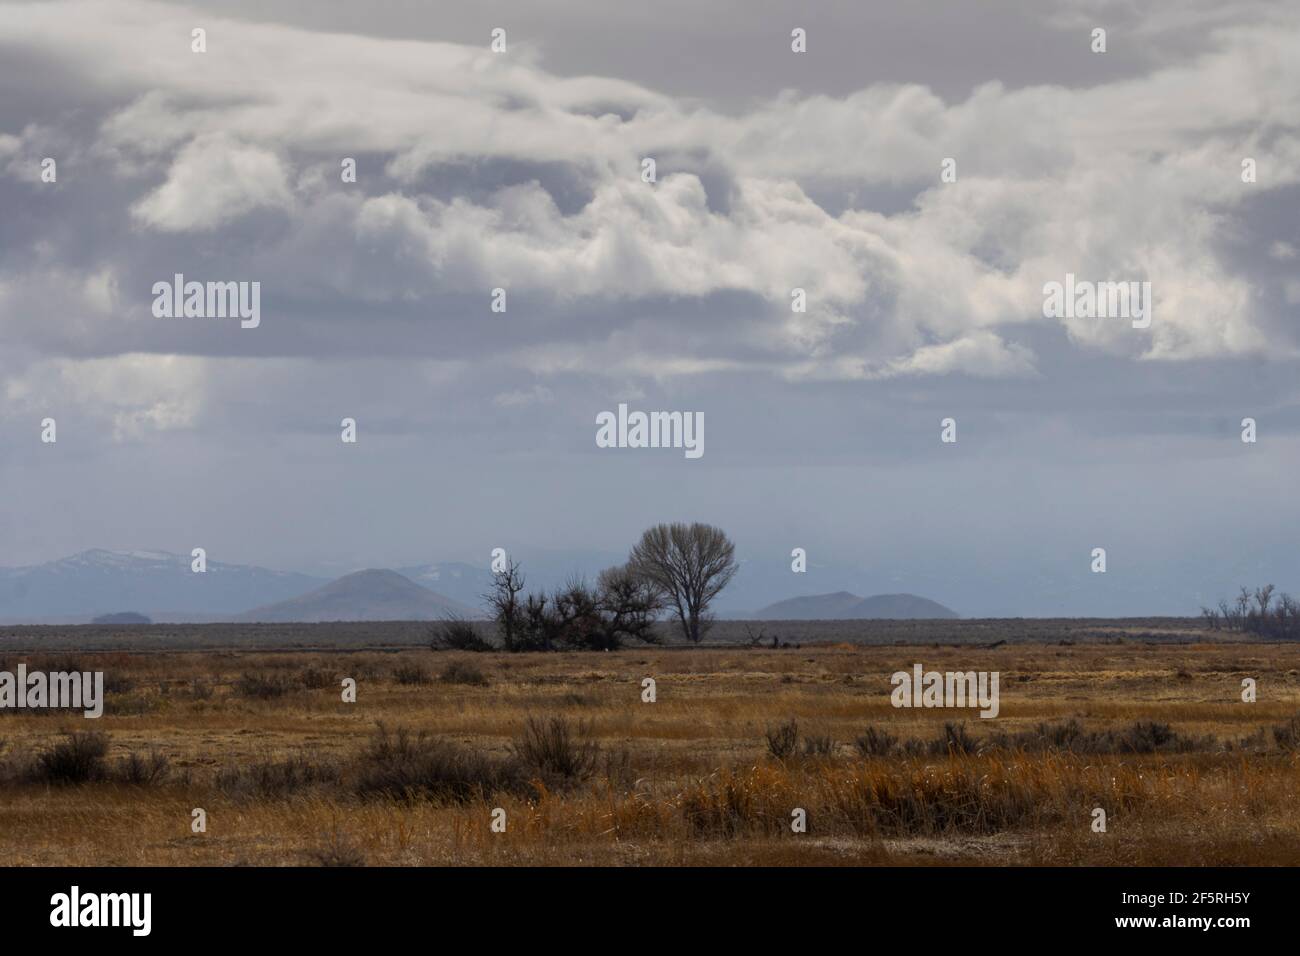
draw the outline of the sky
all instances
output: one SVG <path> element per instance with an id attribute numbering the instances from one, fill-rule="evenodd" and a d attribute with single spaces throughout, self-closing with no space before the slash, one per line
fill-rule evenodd
<path id="1" fill-rule="evenodd" d="M 971 615 L 1190 614 L 1249 583 L 1300 593 L 1296 479 L 1300 464 L 1300 7 L 1268 2 L 817 3 L 383 2 L 0 2 L 0 565 L 34 564 L 88 548 L 158 549 L 317 574 L 451 560 L 486 562 L 493 547 L 622 553 L 654 522 L 698 519 L 726 529 L 744 560 L 782 567 L 803 547 L 810 573 L 782 578 L 772 599 L 848 585 L 859 594 L 912 590 Z M 705 449 L 598 447 L 596 417 L 619 407 L 703 415 Z M 1044 287 L 1071 274 L 1086 282 L 1150 282 L 1151 324 L 1141 329 L 1125 316 L 1045 316 Z M 155 282 L 259 282 L 261 321 L 155 315 Z M 356 420 L 356 443 L 341 441 L 342 419 Z M 43 419 L 56 420 L 57 441 L 42 442 Z"/>

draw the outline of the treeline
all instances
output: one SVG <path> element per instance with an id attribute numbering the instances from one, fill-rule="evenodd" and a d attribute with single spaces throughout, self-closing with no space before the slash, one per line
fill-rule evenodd
<path id="1" fill-rule="evenodd" d="M 644 532 L 625 564 L 602 571 L 593 587 L 577 578 L 550 592 L 525 593 L 526 581 L 519 564 L 511 560 L 494 575 L 492 590 L 484 596 L 502 649 L 511 652 L 573 650 L 615 650 L 629 641 L 660 643 L 655 624 L 665 611 L 676 622 L 685 641 L 699 643 L 713 622 L 707 608 L 737 571 L 733 544 L 722 530 L 705 524 L 661 524 Z M 436 625 L 431 643 L 437 649 L 484 651 L 496 649 L 471 621 L 451 620 Z"/>
<path id="2" fill-rule="evenodd" d="M 1300 639 L 1300 603 L 1286 593 L 1274 597 L 1275 585 L 1269 584 L 1252 591 L 1243 585 L 1233 601 L 1221 600 L 1216 608 L 1202 607 L 1202 614 L 1212 630 L 1225 630 L 1286 639 Z"/>

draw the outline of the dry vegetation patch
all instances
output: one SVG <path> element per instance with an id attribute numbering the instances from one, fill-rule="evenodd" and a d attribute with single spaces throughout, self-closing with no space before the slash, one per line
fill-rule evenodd
<path id="1" fill-rule="evenodd" d="M 841 646 L 792 649 L 638 649 L 619 652 L 519 655 L 463 650 L 109 653 L 26 657 L 30 668 L 104 670 L 111 679 L 103 718 L 94 722 L 36 712 L 0 711 L 0 854 L 20 864 L 421 864 L 680 863 L 745 864 L 979 862 L 1136 864 L 1300 862 L 1300 649 L 1287 645 L 1017 645 L 988 648 Z M 937 670 L 998 670 L 1002 673 L 1001 715 L 993 721 L 951 711 L 891 708 L 889 675 L 918 661 Z M 1240 678 L 1253 676 L 1264 690 L 1255 705 L 1240 701 Z M 190 833 L 191 807 L 209 811 L 208 833 Z M 1095 807 L 1108 811 L 1108 833 L 1090 830 Z M 342 702 L 341 680 L 357 680 L 357 703 Z M 657 702 L 642 703 L 641 680 L 657 682 Z M 498 807 L 510 822 L 503 834 L 489 828 Z M 807 816 L 807 833 L 790 830 L 795 808 Z"/>

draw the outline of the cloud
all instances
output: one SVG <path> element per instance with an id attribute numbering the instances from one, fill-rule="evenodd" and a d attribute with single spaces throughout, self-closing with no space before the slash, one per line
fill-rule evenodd
<path id="1" fill-rule="evenodd" d="M 1130 75 L 1079 88 L 986 82 L 954 102 L 919 84 L 874 83 L 843 97 L 790 91 L 727 113 L 617 78 L 555 75 L 531 57 L 494 55 L 482 46 L 314 32 L 133 0 L 5 5 L 0 13 L 0 44 L 46 62 L 72 85 L 101 92 L 93 125 L 74 113 L 55 113 L 57 135 L 78 149 L 86 191 L 92 161 L 106 206 L 94 244 L 77 235 L 1 279 L 22 282 L 33 300 L 75 258 L 88 275 L 116 275 L 115 306 L 97 284 L 94 308 L 137 316 L 134 298 L 158 268 L 159 254 L 233 280 L 256 267 L 267 297 L 266 339 L 278 352 L 405 353 L 412 322 L 436 323 L 438 358 L 479 360 L 489 354 L 552 376 L 588 369 L 658 378 L 744 368 L 793 380 L 967 374 L 990 378 L 1032 375 L 1038 359 L 1020 328 L 1055 324 L 1072 348 L 1133 359 L 1176 361 L 1297 353 L 1297 333 L 1273 311 L 1290 301 L 1281 267 L 1268 298 L 1225 252 L 1227 242 L 1252 243 L 1245 205 L 1255 197 L 1300 183 L 1300 68 L 1291 52 L 1300 36 L 1300 16 L 1270 13 L 1266 22 L 1237 25 L 1206 10 L 1203 48 Z M 1042 318 L 1042 285 L 1069 272 L 1094 281 L 1151 281 L 1157 307 L 1150 331 L 1112 320 Z M 154 346 L 187 355 L 249 347 L 173 324 Z M 493 287 L 509 289 L 515 341 L 500 342 L 485 307 Z M 149 348 L 138 327 L 128 335 L 100 329 L 79 346 L 108 353 Z M 27 134 L 0 130 L 0 161 L 18 154 Z M 201 21 L 209 33 L 209 53 L 189 52 L 189 29 Z M 1259 160 L 1260 182 L 1242 184 L 1238 164 L 1246 154 Z M 339 182 L 341 157 L 359 157 L 360 183 Z M 908 200 L 895 208 L 872 208 L 878 190 L 896 190 Z M 658 159 L 658 183 L 640 181 L 641 157 Z M 958 182 L 939 182 L 940 160 L 956 158 Z M 790 311 L 791 289 L 807 290 L 808 311 Z M 45 332 L 44 349 L 72 338 Z"/>
<path id="2" fill-rule="evenodd" d="M 137 219 L 154 228 L 171 232 L 212 230 L 259 208 L 289 208 L 292 202 L 285 169 L 277 156 L 271 151 L 235 142 L 220 133 L 196 136 L 180 150 L 168 173 L 166 182 L 142 199 L 132 210 Z"/>
<path id="3" fill-rule="evenodd" d="M 5 417 L 35 420 L 44 414 L 64 421 L 64 410 L 75 411 L 79 431 L 90 436 L 97 425 L 113 442 L 140 439 L 151 433 L 187 428 L 194 424 L 205 387 L 206 359 L 133 354 L 80 361 L 64 359 L 46 360 L 29 365 L 22 374 L 7 377 L 4 383 Z"/>
<path id="4" fill-rule="evenodd" d="M 551 389 L 541 385 L 535 385 L 528 389 L 519 389 L 501 393 L 495 396 L 493 402 L 496 406 L 504 408 L 513 408 L 552 402 L 555 396 Z"/>
<path id="5" fill-rule="evenodd" d="M 1006 343 L 991 333 L 982 330 L 950 342 L 920 348 L 906 358 L 892 361 L 881 376 L 904 375 L 932 375 L 962 372 L 977 376 L 994 377 L 1022 377 L 1036 374 L 1032 352 L 1023 346 Z"/>

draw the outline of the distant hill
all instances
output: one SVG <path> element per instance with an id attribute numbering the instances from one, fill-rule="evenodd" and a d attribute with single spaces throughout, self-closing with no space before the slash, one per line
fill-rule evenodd
<path id="1" fill-rule="evenodd" d="M 904 593 L 876 595 L 865 599 L 845 616 L 856 619 L 956 619 L 961 616 L 944 605 L 920 596 Z"/>
<path id="2" fill-rule="evenodd" d="M 453 616 L 470 618 L 483 616 L 480 611 L 422 587 L 395 571 L 370 569 L 349 574 L 308 593 L 280 602 L 256 608 L 236 616 L 239 621 L 276 623 L 294 622 L 437 620 Z"/>
<path id="3" fill-rule="evenodd" d="M 42 564 L 19 567 L 0 567 L 0 624 L 79 624 L 132 607 L 155 622 L 219 622 L 245 620 L 249 608 L 261 610 L 305 595 L 330 583 L 329 577 L 220 562 L 210 550 L 205 573 L 193 573 L 189 553 L 92 549 Z M 492 588 L 493 578 L 486 555 L 481 564 L 446 562 L 398 568 L 395 572 L 459 606 L 466 616 L 481 617 L 484 613 L 483 595 Z M 599 552 L 561 552 L 544 550 L 521 555 L 528 589 L 550 591 L 575 577 L 593 581 L 601 569 L 617 562 L 618 557 Z"/>
<path id="4" fill-rule="evenodd" d="M 487 562 L 477 566 L 458 562 L 441 562 L 443 563 L 396 568 L 398 573 L 419 585 L 469 607 L 483 608 L 483 596 L 491 590 L 494 578 Z M 529 569 L 525 569 L 528 576 L 529 589 L 535 588 L 538 576 Z"/>
<path id="5" fill-rule="evenodd" d="M 192 572 L 190 555 L 158 551 L 113 551 L 94 549 L 39 565 L 0 569 L 0 621 L 59 620 L 73 622 L 115 612 L 124 607 L 135 608 L 155 620 L 165 620 L 179 613 L 193 617 L 227 618 L 248 608 L 286 599 L 323 585 L 326 579 L 295 573 L 220 562 L 210 551 L 205 574 Z"/>
<path id="6" fill-rule="evenodd" d="M 150 617 L 134 612 L 121 612 L 102 615 L 94 618 L 91 623 L 98 625 L 120 625 L 141 624 L 146 625 L 152 623 Z"/>
<path id="7" fill-rule="evenodd" d="M 754 613 L 752 617 L 759 620 L 836 620 L 859 619 L 957 619 L 959 614 L 934 601 L 911 594 L 891 594 L 877 595 L 864 599 L 845 590 L 828 594 L 796 597 L 771 604 Z"/>
<path id="8" fill-rule="evenodd" d="M 754 613 L 756 619 L 789 620 L 823 620 L 838 619 L 849 616 L 846 612 L 862 603 L 863 599 L 860 596 L 844 591 L 827 594 L 795 597 L 772 604 Z"/>

